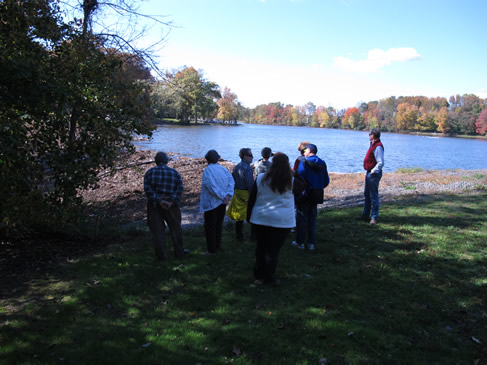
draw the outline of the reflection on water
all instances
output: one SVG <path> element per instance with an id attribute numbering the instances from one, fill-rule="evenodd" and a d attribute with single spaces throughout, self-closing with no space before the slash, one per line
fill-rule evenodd
<path id="1" fill-rule="evenodd" d="M 330 172 L 363 172 L 362 163 L 369 144 L 368 132 L 312 128 L 244 124 L 239 126 L 220 126 L 214 125 L 192 126 L 159 126 L 151 140 L 134 142 L 138 146 L 145 149 L 168 151 L 191 157 L 203 157 L 209 149 L 216 149 L 224 160 L 239 162 L 238 152 L 241 147 L 250 147 L 254 155 L 254 163 L 260 156 L 260 152 L 263 147 L 269 147 L 275 152 L 287 153 L 292 163 L 298 155 L 297 146 L 300 141 L 310 141 L 318 146 L 318 156 L 326 160 Z M 391 172 L 403 167 L 420 167 L 424 169 L 487 169 L 487 141 L 455 138 L 440 138 L 389 133 L 383 133 L 381 137 L 385 150 L 385 172 Z"/>

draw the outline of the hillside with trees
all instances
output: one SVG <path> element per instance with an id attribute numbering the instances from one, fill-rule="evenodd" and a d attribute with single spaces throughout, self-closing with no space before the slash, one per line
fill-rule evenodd
<path id="1" fill-rule="evenodd" d="M 362 103 L 357 106 L 339 110 L 332 107 L 314 106 L 311 102 L 303 106 L 284 105 L 278 102 L 260 105 L 250 110 L 246 121 L 250 123 L 296 126 L 332 128 L 360 130 L 378 127 L 385 131 L 398 132 L 425 132 L 460 135 L 485 135 L 487 128 L 487 99 L 482 99 L 472 94 L 452 96 L 448 99 L 440 97 L 429 98 L 424 96 L 402 96 L 397 98 L 393 96 L 377 101 Z"/>

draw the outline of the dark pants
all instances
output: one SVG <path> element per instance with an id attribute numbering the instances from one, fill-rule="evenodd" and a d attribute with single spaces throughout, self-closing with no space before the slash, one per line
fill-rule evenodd
<path id="1" fill-rule="evenodd" d="M 159 259 L 164 260 L 168 259 L 165 238 L 166 223 L 169 229 L 174 249 L 174 255 L 181 258 L 184 254 L 182 229 L 181 226 L 181 212 L 179 206 L 175 205 L 172 206 L 167 210 L 160 207 L 154 207 L 149 202 L 147 206 L 149 228 L 152 234 L 152 241 L 156 255 Z"/>
<path id="2" fill-rule="evenodd" d="M 299 244 L 316 244 L 316 228 L 317 208 L 317 204 L 313 204 L 306 201 L 296 204 L 296 242 Z"/>
<path id="3" fill-rule="evenodd" d="M 214 209 L 209 211 L 204 212 L 204 225 L 207 247 L 208 252 L 214 253 L 221 248 L 222 228 L 225 215 L 226 208 L 225 204 L 221 204 L 221 205 Z"/>
<path id="4" fill-rule="evenodd" d="M 256 254 L 256 261 L 254 269 L 254 277 L 257 279 L 262 280 L 266 283 L 272 283 L 276 281 L 275 274 L 280 250 L 284 242 L 290 231 L 290 228 L 280 228 L 258 225 L 254 225 L 256 238 L 257 242 L 255 256 Z"/>
<path id="5" fill-rule="evenodd" d="M 236 236 L 237 240 L 244 240 L 243 229 L 243 227 L 244 221 L 236 221 L 235 224 Z"/>

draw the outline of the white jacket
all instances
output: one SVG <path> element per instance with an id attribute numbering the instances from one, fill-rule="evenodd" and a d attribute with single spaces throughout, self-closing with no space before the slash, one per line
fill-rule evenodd
<path id="1" fill-rule="evenodd" d="M 259 174 L 256 180 L 257 186 L 257 192 L 256 201 L 251 214 L 250 222 L 254 224 L 274 227 L 279 228 L 292 228 L 296 225 L 294 205 L 294 197 L 291 189 L 282 194 L 272 191 L 271 187 L 266 183 L 262 182 L 266 174 Z"/>
<path id="2" fill-rule="evenodd" d="M 230 195 L 232 198 L 234 191 L 234 181 L 233 177 L 227 169 L 216 163 L 214 164 L 209 164 L 203 172 L 200 199 L 200 211 L 204 212 L 215 209 L 220 205 L 224 203 L 224 199 L 226 195 Z"/>

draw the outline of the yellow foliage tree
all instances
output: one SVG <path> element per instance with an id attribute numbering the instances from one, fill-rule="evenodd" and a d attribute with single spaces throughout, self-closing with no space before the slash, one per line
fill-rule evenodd
<path id="1" fill-rule="evenodd" d="M 451 124 L 448 118 L 448 112 L 446 107 L 442 107 L 437 113 L 435 122 L 438 127 L 438 131 L 442 133 L 449 133 L 451 129 Z"/>
<path id="2" fill-rule="evenodd" d="M 409 103 L 402 103 L 397 106 L 397 114 L 396 118 L 397 124 L 397 128 L 400 130 L 409 130 L 413 129 L 417 121 L 418 115 L 418 107 L 414 105 L 410 105 Z"/>

